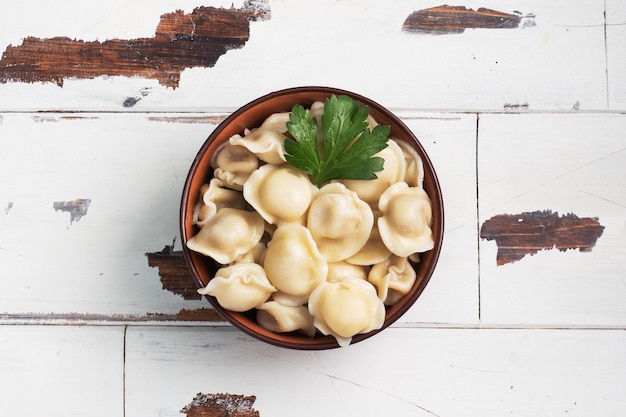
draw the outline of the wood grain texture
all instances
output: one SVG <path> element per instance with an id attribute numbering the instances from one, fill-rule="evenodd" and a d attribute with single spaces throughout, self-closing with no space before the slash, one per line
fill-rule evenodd
<path id="1" fill-rule="evenodd" d="M 208 394 L 198 393 L 195 398 L 180 411 L 190 417 L 260 417 L 259 411 L 254 410 L 253 405 L 256 399 L 254 396 L 248 396 L 233 394 L 226 394 L 222 393 L 216 394 Z"/>
<path id="2" fill-rule="evenodd" d="M 595 245 L 598 238 L 602 235 L 604 228 L 599 222 L 597 218 L 580 218 L 572 213 L 560 216 L 550 210 L 544 210 L 511 215 L 507 214 L 497 215 L 485 221 L 482 225 L 480 231 L 480 238 L 488 240 L 495 240 L 498 246 L 498 251 L 496 261 L 498 265 L 502 265 L 520 260 L 527 255 L 532 255 L 542 250 L 549 250 L 554 248 L 562 251 L 577 249 L 583 252 L 591 251 Z"/>
<path id="3" fill-rule="evenodd" d="M 162 85 L 174 88 L 178 86 L 182 69 L 196 67 L 212 67 L 219 57 L 231 49 L 243 47 L 249 37 L 249 21 L 269 18 L 270 12 L 263 2 L 249 1 L 240 9 L 229 9 L 210 7 L 198 7 L 188 14 L 180 10 L 162 15 L 153 38 L 115 39 L 103 41 L 83 41 L 66 37 L 42 38 L 27 36 L 20 45 L 7 47 L 0 60 L 0 84 L 12 81 L 32 83 L 37 82 L 53 82 L 62 87 L 66 78 L 88 79 L 104 76 L 120 76 L 156 79 Z M 124 102 L 124 106 L 132 108 L 137 99 L 130 98 Z"/>
<path id="4" fill-rule="evenodd" d="M 173 246 L 166 245 L 164 249 L 158 252 L 154 252 L 146 253 L 149 266 L 158 268 L 163 288 L 181 296 L 186 300 L 198 300 L 203 297 L 197 291 L 198 287 L 189 274 L 182 251 L 174 251 Z"/>
<path id="5" fill-rule="evenodd" d="M 410 32 L 432 34 L 451 34 L 462 33 L 467 29 L 507 29 L 518 28 L 523 18 L 533 18 L 536 16 L 532 15 L 523 17 L 521 13 L 515 14 L 511 14 L 482 7 L 475 10 L 467 8 L 463 6 L 455 6 L 443 5 L 426 9 L 414 11 L 407 17 L 402 26 L 402 30 Z M 534 26 L 534 20 L 526 20 L 526 26 Z"/>

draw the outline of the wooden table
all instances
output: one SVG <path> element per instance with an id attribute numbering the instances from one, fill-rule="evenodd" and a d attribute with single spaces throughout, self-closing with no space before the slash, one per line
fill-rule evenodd
<path id="1" fill-rule="evenodd" d="M 393 416 L 624 416 L 626 404 L 626 5 L 618 0 L 562 1 L 467 1 L 446 6 L 439 2 L 353 0 L 291 1 L 170 1 L 44 2 L 25 0 L 5 5 L 0 18 L 0 308 L 0 416 L 197 416 L 201 415 L 248 416 L 388 415 Z M 299 85 L 326 85 L 350 90 L 371 98 L 397 113 L 421 140 L 437 169 L 446 205 L 445 245 L 434 276 L 418 302 L 394 325 L 372 339 L 344 348 L 310 353 L 278 348 L 251 338 L 227 324 L 197 294 L 183 264 L 177 221 L 181 189 L 193 157 L 210 132 L 234 109 L 265 93 Z"/>

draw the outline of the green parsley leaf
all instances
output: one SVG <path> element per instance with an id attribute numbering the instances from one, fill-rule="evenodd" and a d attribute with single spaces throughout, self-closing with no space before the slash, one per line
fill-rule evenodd
<path id="1" fill-rule="evenodd" d="M 285 141 L 285 156 L 288 163 L 313 177 L 315 185 L 319 187 L 332 180 L 341 179 L 372 180 L 377 178 L 375 173 L 383 170 L 384 158 L 372 156 L 387 147 L 387 142 L 390 132 L 390 126 L 379 125 L 370 131 L 367 120 L 368 108 L 344 95 L 337 96 L 333 95 L 324 103 L 324 112 L 321 118 L 321 133 L 322 141 L 318 141 L 318 124 L 315 118 L 311 118 L 310 111 L 298 104 L 292 108 L 287 128 L 293 138 Z"/>

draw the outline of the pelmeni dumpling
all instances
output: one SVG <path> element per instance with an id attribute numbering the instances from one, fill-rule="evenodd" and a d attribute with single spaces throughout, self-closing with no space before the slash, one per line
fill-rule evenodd
<path id="1" fill-rule="evenodd" d="M 308 301 L 308 294 L 301 296 L 296 296 L 286 293 L 282 291 L 278 291 L 273 293 L 271 299 L 280 303 L 281 304 L 295 307 L 296 306 L 301 306 L 305 305 Z"/>
<path id="2" fill-rule="evenodd" d="M 208 185 L 202 187 L 201 192 L 201 200 L 200 204 L 197 224 L 200 226 L 204 225 L 220 208 L 228 207 L 232 208 L 243 209 L 246 207 L 246 203 L 241 192 L 226 187 L 222 181 L 216 178 L 212 178 Z"/>
<path id="3" fill-rule="evenodd" d="M 221 264 L 227 264 L 232 262 L 239 256 L 248 252 L 260 241 L 264 231 L 264 221 L 258 213 L 232 208 L 220 208 L 202 227 L 198 233 L 187 241 L 187 248 L 211 257 Z"/>
<path id="4" fill-rule="evenodd" d="M 425 252 L 435 247 L 431 228 L 432 212 L 430 199 L 422 187 L 410 187 L 404 182 L 399 182 L 388 188 L 380 197 L 379 207 L 383 215 L 378 220 L 378 225 L 381 238 L 392 253 L 400 257 L 406 257 L 416 252 Z"/>
<path id="5" fill-rule="evenodd" d="M 310 337 L 315 336 L 316 329 L 313 323 L 313 319 L 306 306 L 294 306 L 284 305 L 276 301 L 270 300 L 258 306 L 256 315 L 257 323 L 266 329 L 274 332 L 281 333 L 296 331 L 300 331 Z"/>
<path id="6" fill-rule="evenodd" d="M 260 265 L 263 263 L 265 253 L 266 249 L 266 244 L 261 241 L 254 245 L 251 250 L 245 253 L 238 256 L 232 263 L 256 263 Z"/>
<path id="7" fill-rule="evenodd" d="M 214 278 L 209 281 L 206 287 L 198 290 L 199 294 L 214 296 L 222 307 L 235 312 L 244 312 L 256 307 L 268 300 L 272 293 L 276 291 L 267 278 L 264 270 L 260 265 L 252 263 L 240 263 L 219 269 L 216 273 Z"/>
<path id="8" fill-rule="evenodd" d="M 230 188 L 241 191 L 244 183 L 252 172 L 258 168 L 259 164 L 259 158 L 245 147 L 226 143 L 216 152 L 216 154 L 210 164 L 214 169 L 214 177 L 219 179 Z"/>
<path id="9" fill-rule="evenodd" d="M 327 273 L 327 264 L 325 259 L 320 253 L 309 231 L 306 227 L 296 224 L 285 224 L 278 227 L 268 245 L 263 265 L 269 280 L 277 289 L 294 296 L 305 296 L 310 294 L 316 286 L 325 280 Z"/>
<path id="10" fill-rule="evenodd" d="M 410 187 L 423 187 L 424 171 L 422 159 L 414 148 L 410 144 L 403 140 L 395 139 L 395 140 L 402 150 L 404 154 L 405 158 L 406 169 L 405 173 L 404 180 Z"/>
<path id="11" fill-rule="evenodd" d="M 348 262 L 357 265 L 370 265 L 381 262 L 388 258 L 391 254 L 390 250 L 386 247 L 380 236 L 380 233 L 378 227 L 377 220 L 381 217 L 382 213 L 378 210 L 374 212 L 374 224 L 370 233 L 370 235 L 367 241 L 357 253 L 345 260 Z"/>
<path id="12" fill-rule="evenodd" d="M 374 285 L 377 289 L 378 297 L 384 301 L 385 305 L 393 305 L 403 295 L 408 293 L 416 281 L 416 272 L 406 257 L 399 257 L 391 255 L 387 260 L 373 265 L 368 275 L 368 281 Z"/>
<path id="13" fill-rule="evenodd" d="M 306 174 L 287 164 L 279 165 L 265 164 L 252 173 L 244 185 L 243 192 L 244 197 L 253 208 L 270 224 L 278 224 L 284 222 L 302 222 L 311 202 L 316 187 L 311 183 Z"/>
<path id="14" fill-rule="evenodd" d="M 377 208 L 379 197 L 389 186 L 403 180 L 405 175 L 405 159 L 402 150 L 394 140 L 387 140 L 388 146 L 373 156 L 384 158 L 384 167 L 382 171 L 376 172 L 377 179 L 371 180 L 340 180 L 345 186 L 351 190 L 355 191 L 362 200 L 366 202 L 373 208 Z"/>
<path id="15" fill-rule="evenodd" d="M 268 130 L 275 131 L 280 133 L 284 133 L 288 131 L 286 124 L 289 120 L 290 112 L 278 112 L 274 113 L 265 119 L 265 120 L 259 128 L 259 130 Z"/>
<path id="16" fill-rule="evenodd" d="M 286 137 L 283 133 L 272 130 L 267 130 L 258 128 L 250 131 L 243 136 L 236 134 L 229 138 L 230 144 L 243 146 L 256 155 L 260 159 L 265 162 L 271 164 L 281 164 L 286 162 L 284 144 Z"/>
<path id="17" fill-rule="evenodd" d="M 342 184 L 337 182 L 324 185 L 315 196 L 309 208 L 307 219 L 307 226 L 320 251 L 330 263 L 345 259 L 355 254 L 368 240 L 373 224 L 373 214 L 369 205 L 360 199 L 354 191 L 350 191 Z"/>
<path id="18" fill-rule="evenodd" d="M 368 272 L 365 266 L 357 265 L 348 263 L 344 261 L 337 262 L 332 262 L 328 263 L 328 272 L 327 276 L 326 281 L 331 282 L 338 282 L 347 279 L 358 279 L 367 280 Z"/>
<path id="19" fill-rule="evenodd" d="M 309 299 L 308 308 L 314 319 L 315 327 L 324 334 L 334 336 L 341 347 L 349 345 L 354 335 L 368 332 L 379 329 L 383 326 L 385 317 L 385 309 L 383 301 L 379 299 L 373 285 L 366 281 L 359 279 L 346 279 L 336 282 L 323 282 L 313 291 Z"/>

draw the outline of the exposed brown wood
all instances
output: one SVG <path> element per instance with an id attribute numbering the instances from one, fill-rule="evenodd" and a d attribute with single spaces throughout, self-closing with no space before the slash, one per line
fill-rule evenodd
<path id="1" fill-rule="evenodd" d="M 522 14 L 511 14 L 484 8 L 480 8 L 476 10 L 468 9 L 463 6 L 455 6 L 443 5 L 436 7 L 415 11 L 408 16 L 404 22 L 402 28 L 405 31 L 417 33 L 440 34 L 462 33 L 466 29 L 487 28 L 491 29 L 510 28 L 518 28 L 523 18 Z"/>
<path id="2" fill-rule="evenodd" d="M 250 21 L 269 18 L 270 12 L 265 1 L 248 0 L 241 9 L 229 9 L 210 7 L 198 7 L 188 14 L 180 10 L 162 15 L 153 38 L 123 39 L 87 42 L 66 37 L 41 38 L 26 36 L 20 46 L 9 45 L 0 58 L 0 84 L 11 81 L 24 82 L 53 82 L 61 86 L 66 78 L 92 79 L 101 76 L 113 76 L 140 77 L 157 80 L 160 84 L 174 88 L 178 86 L 182 69 L 194 67 L 213 67 L 219 57 L 231 49 L 243 47 L 249 37 Z M 125 106 L 132 106 L 131 101 L 126 101 Z"/>
<path id="3" fill-rule="evenodd" d="M 480 238 L 488 240 L 495 240 L 498 247 L 496 263 L 500 265 L 520 260 L 525 256 L 534 254 L 541 250 L 549 250 L 555 248 L 561 251 L 565 251 L 569 249 L 578 249 L 583 252 L 591 251 L 597 240 L 603 233 L 604 227 L 599 223 L 597 218 L 580 218 L 574 214 L 560 215 L 556 212 L 545 210 L 510 215 L 506 214 L 497 215 L 484 222 L 480 231 Z"/>
<path id="4" fill-rule="evenodd" d="M 158 252 L 146 253 L 149 266 L 158 268 L 163 288 L 176 294 L 181 296 L 187 300 L 198 300 L 203 297 L 197 291 L 198 287 L 189 274 L 182 251 L 174 251 L 173 246 L 166 245 L 162 251 Z"/>
<path id="5" fill-rule="evenodd" d="M 259 412 L 252 407 L 256 399 L 256 396 L 245 396 L 241 395 L 220 393 L 221 394 L 206 394 L 198 393 L 191 403 L 185 406 L 180 412 L 185 414 L 189 417 L 260 417 Z"/>
<path id="6" fill-rule="evenodd" d="M 51 324 L 90 324 L 94 322 L 107 323 L 142 323 L 157 322 L 161 323 L 168 322 L 191 322 L 226 323 L 225 319 L 215 310 L 207 307 L 208 308 L 190 309 L 182 309 L 178 312 L 174 314 L 154 313 L 149 312 L 144 315 L 116 314 L 74 313 L 30 313 L 0 314 L 0 320 L 9 323 L 14 322 L 38 324 L 44 323 Z"/>

